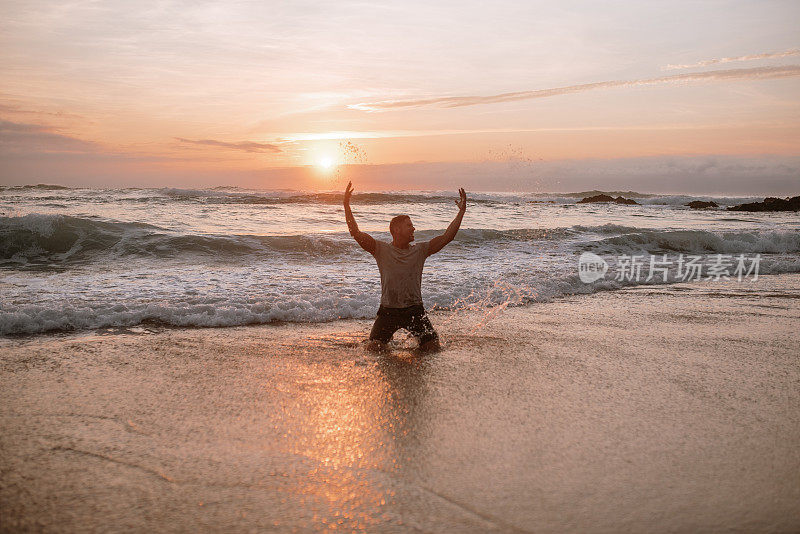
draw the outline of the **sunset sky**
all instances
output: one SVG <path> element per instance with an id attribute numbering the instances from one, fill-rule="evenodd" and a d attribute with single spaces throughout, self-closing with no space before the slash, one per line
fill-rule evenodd
<path id="1" fill-rule="evenodd" d="M 348 176 L 373 189 L 449 188 L 462 183 L 471 189 L 552 191 L 623 187 L 656 192 L 680 191 L 800 194 L 800 1 L 443 2 L 170 2 L 0 0 L 0 184 L 50 183 L 99 186 L 212 186 L 335 188 Z"/>

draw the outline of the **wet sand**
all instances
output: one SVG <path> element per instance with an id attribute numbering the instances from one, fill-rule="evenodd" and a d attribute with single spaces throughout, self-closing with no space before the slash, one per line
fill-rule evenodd
<path id="1" fill-rule="evenodd" d="M 420 358 L 403 339 L 391 356 L 365 353 L 361 342 L 369 332 L 369 321 L 341 321 L 327 324 L 121 332 L 0 341 L 0 531 L 252 531 L 365 530 L 375 532 L 718 532 L 722 531 L 785 532 L 800 530 L 800 275 L 780 275 L 749 282 L 643 287 L 506 310 L 490 319 L 477 311 L 432 315 L 445 343 L 444 352 Z"/>

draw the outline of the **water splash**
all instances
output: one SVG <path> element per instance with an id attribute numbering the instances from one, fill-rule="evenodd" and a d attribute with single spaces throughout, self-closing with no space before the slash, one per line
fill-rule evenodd
<path id="1" fill-rule="evenodd" d="M 366 152 L 363 148 L 349 140 L 339 143 L 338 149 L 340 154 L 339 159 L 340 165 L 336 170 L 334 178 L 334 183 L 341 188 L 352 179 L 344 167 L 358 165 L 368 165 L 368 160 Z"/>
<path id="2" fill-rule="evenodd" d="M 473 312 L 479 312 L 479 319 L 475 322 L 470 330 L 470 334 L 474 334 L 483 328 L 491 321 L 500 315 L 509 306 L 518 306 L 536 299 L 537 291 L 531 286 L 523 284 L 519 285 L 513 284 L 503 280 L 495 280 L 493 283 L 479 290 L 474 290 L 464 297 L 455 300 L 450 312 L 443 322 L 445 326 L 455 322 L 462 323 L 466 321 L 475 321 Z"/>
<path id="3" fill-rule="evenodd" d="M 359 164 L 363 165 L 368 164 L 368 159 L 365 150 L 361 147 L 348 140 L 348 141 L 339 143 L 339 149 L 342 155 L 341 162 L 348 164 Z"/>
<path id="4" fill-rule="evenodd" d="M 501 174 L 508 176 L 518 176 L 518 190 L 530 190 L 533 185 L 540 190 L 543 185 L 539 164 L 545 160 L 535 155 L 531 155 L 522 147 L 510 143 L 499 149 L 489 149 L 487 153 L 486 161 L 494 163 L 499 163 L 501 166 Z"/>

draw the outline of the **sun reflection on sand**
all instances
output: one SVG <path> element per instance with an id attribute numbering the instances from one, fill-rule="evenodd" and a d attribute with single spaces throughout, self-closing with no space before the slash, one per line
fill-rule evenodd
<path id="1" fill-rule="evenodd" d="M 340 518 L 335 524 L 327 523 L 327 528 L 365 529 L 380 522 L 384 524 L 389 518 L 382 515 L 381 510 L 388 510 L 396 495 L 392 487 L 405 456 L 403 449 L 414 423 L 409 419 L 413 412 L 413 405 L 417 404 L 420 379 L 409 379 L 409 375 L 419 375 L 420 367 L 413 354 L 409 353 L 403 360 L 390 356 L 367 356 L 378 359 L 375 373 L 363 373 L 363 365 L 375 365 L 369 361 L 357 361 L 352 363 L 302 362 L 298 367 L 297 396 L 293 405 L 285 407 L 287 419 L 295 419 L 298 409 L 305 413 L 303 427 L 290 425 L 284 439 L 290 453 L 317 463 L 301 481 L 296 490 L 303 498 L 328 509 L 323 516 Z M 351 346 L 351 340 L 328 337 L 310 342 L 322 345 Z"/>

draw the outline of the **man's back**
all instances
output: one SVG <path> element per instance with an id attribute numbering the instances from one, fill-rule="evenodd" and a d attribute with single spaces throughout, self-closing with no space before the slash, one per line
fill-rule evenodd
<path id="1" fill-rule="evenodd" d="M 352 183 L 348 183 L 343 200 L 345 216 L 350 234 L 362 248 L 375 257 L 379 267 L 381 278 L 381 303 L 370 336 L 369 349 L 374 350 L 384 350 L 394 333 L 400 328 L 406 329 L 419 340 L 421 351 L 440 350 L 438 337 L 423 307 L 421 293 L 422 272 L 425 260 L 430 255 L 436 253 L 455 238 L 466 210 L 467 196 L 463 188 L 459 189 L 460 200 L 456 201 L 459 211 L 444 233 L 427 242 L 414 245 L 414 227 L 409 215 L 398 215 L 389 223 L 393 240 L 391 244 L 377 241 L 369 235 L 360 231 L 350 208 L 350 198 L 352 194 Z"/>
<path id="2" fill-rule="evenodd" d="M 381 305 L 390 308 L 403 308 L 415 305 L 422 305 L 421 286 L 423 266 L 428 254 L 429 242 L 412 244 L 407 248 L 399 248 L 391 244 L 375 240 L 376 247 L 374 255 L 379 268 L 381 279 Z"/>

